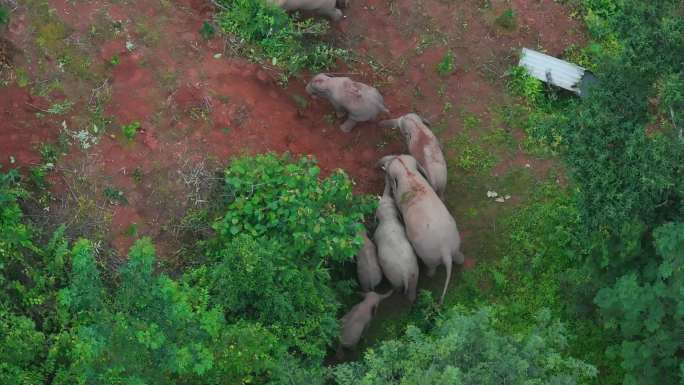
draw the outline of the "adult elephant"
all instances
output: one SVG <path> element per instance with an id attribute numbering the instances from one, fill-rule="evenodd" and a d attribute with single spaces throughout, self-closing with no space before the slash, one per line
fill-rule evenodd
<path id="1" fill-rule="evenodd" d="M 420 166 L 414 157 L 408 155 L 391 155 L 382 158 L 377 164 L 388 174 L 394 198 L 404 220 L 407 238 L 413 247 L 417 255 L 428 268 L 427 276 L 433 276 L 438 266 L 442 263 L 446 268 L 446 279 L 440 300 L 441 304 L 447 291 L 454 261 L 460 264 L 464 263 L 464 256 L 460 250 L 461 239 L 455 220 L 429 183 L 418 170 Z"/>

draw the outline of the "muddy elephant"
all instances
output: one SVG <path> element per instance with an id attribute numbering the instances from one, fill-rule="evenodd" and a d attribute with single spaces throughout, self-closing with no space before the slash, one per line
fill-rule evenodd
<path id="1" fill-rule="evenodd" d="M 340 5 L 346 5 L 346 0 L 268 0 L 268 2 L 277 6 L 287 11 L 312 11 L 322 16 L 327 17 L 334 21 L 339 21 L 343 16 Z"/>
<path id="2" fill-rule="evenodd" d="M 345 348 L 351 349 L 355 348 L 366 330 L 375 314 L 377 308 L 380 302 L 391 295 L 392 291 L 382 295 L 375 292 L 365 292 L 363 301 L 354 306 L 341 320 L 341 326 L 340 345 Z"/>
<path id="3" fill-rule="evenodd" d="M 374 239 L 378 249 L 378 260 L 383 272 L 394 288 L 401 288 L 411 302 L 415 302 L 416 294 L 416 289 L 419 273 L 418 261 L 412 246 L 407 238 L 404 227 L 400 220 L 398 211 L 391 195 L 389 180 L 386 180 L 385 189 L 376 211 L 376 217 L 379 223 L 374 234 Z"/>
<path id="4" fill-rule="evenodd" d="M 383 276 L 382 271 L 377 259 L 376 246 L 369 238 L 365 229 L 359 234 L 363 239 L 364 244 L 356 257 L 357 271 L 358 279 L 361 287 L 364 292 L 372 291 L 381 281 Z"/>
<path id="5" fill-rule="evenodd" d="M 381 127 L 390 128 L 398 128 L 405 139 L 409 152 L 418 162 L 422 167 L 425 172 L 425 177 L 433 188 L 439 197 L 443 200 L 447 183 L 447 165 L 439 141 L 428 126 L 427 121 L 415 113 L 410 113 L 401 117 L 380 122 Z"/>
<path id="6" fill-rule="evenodd" d="M 356 82 L 347 77 L 332 77 L 325 74 L 318 74 L 310 81 L 306 87 L 306 92 L 314 98 L 322 97 L 327 99 L 333 106 L 338 117 L 347 116 L 347 120 L 339 127 L 342 131 L 348 133 L 359 122 L 363 122 L 373 120 L 381 113 L 387 113 L 390 111 L 385 107 L 383 97 L 375 88 L 362 83 Z"/>
<path id="7" fill-rule="evenodd" d="M 443 301 L 449 284 L 453 262 L 464 263 L 464 257 L 460 249 L 461 240 L 455 220 L 428 182 L 418 170 L 419 165 L 416 159 L 409 155 L 390 155 L 382 158 L 378 164 L 386 173 L 390 180 L 394 199 L 404 220 L 407 237 L 418 256 L 428 268 L 427 276 L 433 276 L 438 266 L 442 263 L 446 268 L 446 278 L 442 294 L 440 298 L 440 305 Z"/>

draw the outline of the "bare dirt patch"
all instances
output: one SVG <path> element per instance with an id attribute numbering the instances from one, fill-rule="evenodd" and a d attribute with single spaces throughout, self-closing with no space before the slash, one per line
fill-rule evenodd
<path id="1" fill-rule="evenodd" d="M 59 162 L 67 181 L 88 180 L 94 186 L 92 195 L 111 215 L 102 216 L 108 223 L 107 239 L 123 255 L 136 236 L 151 235 L 164 251 L 173 254 L 175 247 L 171 225 L 197 202 L 187 177 L 189 164 L 221 165 L 235 155 L 274 151 L 317 156 L 324 174 L 341 167 L 355 179 L 357 192 L 378 193 L 383 180 L 373 164 L 383 155 L 405 151 L 397 132 L 362 123 L 350 135 L 340 132 L 331 106 L 307 98 L 304 89 L 306 78 L 294 79 L 285 90 L 274 83 L 266 70 L 238 58 L 229 58 L 230 52 L 220 37 L 205 42 L 197 31 L 213 11 L 208 1 L 102 1 L 31 0 L 15 11 L 6 37 L 27 57 L 19 66 L 33 80 L 29 87 L 8 86 L 0 89 L 0 136 L 0 162 L 8 167 L 10 154 L 21 167 L 39 162 L 36 145 L 55 140 L 65 125 L 73 132 L 96 125 L 104 131 L 85 149 L 72 139 L 72 152 Z M 516 61 L 515 50 L 523 46 L 541 49 L 559 56 L 568 45 L 582 43 L 582 32 L 565 7 L 552 1 L 509 1 L 368 0 L 354 2 L 345 12 L 349 17 L 333 29 L 337 41 L 351 50 L 359 60 L 339 72 L 351 73 L 354 79 L 379 86 L 394 117 L 416 111 L 436 123 L 434 129 L 444 143 L 470 130 L 481 136 L 496 127 L 494 107 L 514 103 L 504 92 L 504 71 Z M 451 173 L 449 205 L 462 218 L 469 206 L 483 205 L 464 194 L 463 180 Z M 497 158 L 489 176 L 493 177 L 524 161 L 536 170 L 537 160 L 514 149 Z M 74 103 L 69 114 L 39 118 L 30 104 L 42 109 L 64 98 Z M 58 22 L 46 29 L 35 15 L 37 6 L 52 9 Z M 66 52 L 57 52 L 63 45 L 39 40 L 52 30 L 66 34 Z M 489 225 L 464 219 L 463 233 L 466 240 Z M 77 206 L 79 198 L 68 193 L 60 178 L 56 178 L 56 194 L 68 194 L 62 207 Z M 455 65 L 450 75 L 440 75 L 435 67 L 451 51 Z M 507 29 L 497 26 L 497 18 L 509 8 L 515 16 L 515 26 Z M 137 122 L 140 126 L 132 139 L 125 138 L 119 126 Z M 119 191 L 125 199 L 114 204 L 101 196 Z M 42 84 L 58 84 L 43 97 L 34 95 Z M 80 72 L 78 62 L 87 64 L 88 76 Z M 446 146 L 449 157 L 463 150 Z M 479 125 L 469 128 L 467 117 L 473 117 Z M 484 208 L 480 211 L 494 216 L 497 212 Z"/>

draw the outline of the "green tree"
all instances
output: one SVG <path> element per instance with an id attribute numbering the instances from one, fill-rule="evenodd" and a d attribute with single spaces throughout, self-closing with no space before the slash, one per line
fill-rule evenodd
<path id="1" fill-rule="evenodd" d="M 684 179 L 681 165 L 684 158 L 684 142 L 681 138 L 681 118 L 684 106 L 682 72 L 684 65 L 684 20 L 681 16 L 681 1 L 659 0 L 646 2 L 633 0 L 584 0 L 585 20 L 594 40 L 587 50 L 598 81 L 587 97 L 567 103 L 564 107 L 551 113 L 536 132 L 546 133 L 549 143 L 560 140 L 563 159 L 577 191 L 577 206 L 582 220 L 578 230 L 584 240 L 576 249 L 585 278 L 582 287 L 592 295 L 608 335 L 616 335 L 608 354 L 618 359 L 625 374 L 624 383 L 673 383 L 678 380 L 683 361 L 681 355 L 681 330 L 670 325 L 680 321 L 671 290 L 677 290 L 675 278 L 658 276 L 659 266 L 667 266 L 669 255 L 659 250 L 662 239 L 674 239 L 665 235 L 666 223 L 684 221 Z"/>
<path id="2" fill-rule="evenodd" d="M 626 372 L 624 384 L 636 384 L 651 385 L 662 384 L 684 384 L 684 362 L 679 356 L 684 347 L 684 341 L 681 336 L 684 319 L 684 223 L 668 223 L 654 230 L 655 245 L 659 258 L 643 269 L 630 272 L 619 278 L 615 284 L 600 290 L 594 301 L 600 306 L 606 328 L 618 330 L 623 339 L 619 345 L 611 349 L 611 353 L 622 357 L 622 365 Z"/>
<path id="3" fill-rule="evenodd" d="M 529 333 L 514 338 L 501 333 L 494 328 L 490 309 L 484 308 L 470 312 L 457 307 L 447 312 L 431 333 L 425 333 L 410 325 L 405 336 L 399 339 L 382 342 L 378 347 L 368 350 L 360 362 L 338 366 L 334 373 L 337 384 L 345 385 L 419 384 L 423 385 L 512 384 L 580 384 L 596 375 L 596 368 L 563 354 L 567 342 L 561 324 L 549 322 L 549 312 L 540 312 L 537 327 Z"/>
<path id="4" fill-rule="evenodd" d="M 229 320 L 245 319 L 260 322 L 280 338 L 281 343 L 310 363 L 320 364 L 329 346 L 338 333 L 337 314 L 340 304 L 336 288 L 353 285 L 349 283 L 333 283 L 332 274 L 343 269 L 361 247 L 363 241 L 357 235 L 365 216 L 373 212 L 375 207 L 374 200 L 353 195 L 351 182 L 344 172 L 337 170 L 324 179 L 319 179 L 320 170 L 314 160 L 303 157 L 295 160 L 270 154 L 235 159 L 225 171 L 225 193 L 231 198 L 224 215 L 214 224 L 215 235 L 202 243 L 208 262 L 187 275 L 193 284 L 205 288 L 209 293 L 212 303 L 223 308 Z"/>
<path id="5" fill-rule="evenodd" d="M 205 292 L 190 287 L 163 274 L 153 274 L 154 248 L 149 239 L 142 238 L 130 249 L 128 262 L 119 270 L 119 283 L 111 295 L 104 288 L 93 256 L 91 243 L 83 239 L 74 245 L 70 286 L 60 291 L 60 306 L 63 312 L 71 315 L 71 327 L 70 366 L 61 369 L 56 378 L 57 384 L 170 384 L 191 383 L 195 384 L 254 383 L 264 379 L 268 372 L 277 368 L 275 357 L 286 359 L 286 353 L 275 337 L 257 323 L 241 322 L 226 324 L 221 307 L 208 307 L 208 297 Z"/>
<path id="6" fill-rule="evenodd" d="M 63 228 L 58 229 L 44 246 L 36 242 L 40 234 L 31 226 L 27 224 L 19 203 L 28 194 L 21 188 L 19 174 L 13 170 L 7 173 L 0 173 L 0 383 L 17 384 L 33 384 L 44 381 L 52 369 L 58 350 L 56 346 L 58 339 L 54 337 L 62 329 L 55 310 L 57 290 L 65 284 L 65 264 L 68 258 L 67 244 L 63 236 Z"/>

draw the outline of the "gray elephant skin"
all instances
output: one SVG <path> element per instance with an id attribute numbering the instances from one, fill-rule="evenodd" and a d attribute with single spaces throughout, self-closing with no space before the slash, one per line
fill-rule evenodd
<path id="1" fill-rule="evenodd" d="M 389 181 L 386 181 L 385 190 L 376 211 L 376 217 L 379 222 L 374 234 L 374 239 L 378 249 L 378 260 L 383 272 L 394 288 L 401 288 L 411 302 L 415 302 L 416 294 L 416 289 L 419 273 L 419 268 L 417 258 L 410 243 L 407 238 L 404 227 L 400 220 L 398 211 L 391 195 Z"/>
<path id="2" fill-rule="evenodd" d="M 347 119 L 339 128 L 344 132 L 350 132 L 355 125 L 359 122 L 366 122 L 374 119 L 381 113 L 389 113 L 389 110 L 385 107 L 383 98 L 377 89 L 362 83 L 356 82 L 347 77 L 332 77 L 325 74 L 318 74 L 310 81 L 306 87 L 306 92 L 314 98 L 322 97 L 327 99 L 333 106 L 339 118 L 347 114 Z"/>
<path id="3" fill-rule="evenodd" d="M 415 158 L 425 171 L 425 177 L 439 196 L 443 201 L 447 183 L 447 165 L 439 141 L 428 126 L 426 120 L 414 113 L 410 113 L 401 117 L 380 122 L 381 127 L 389 128 L 390 127 L 399 129 L 407 144 L 409 153 Z"/>
<path id="4" fill-rule="evenodd" d="M 353 307 L 341 320 L 342 329 L 340 339 L 340 345 L 345 348 L 352 349 L 357 345 L 373 318 L 380 301 L 392 295 L 392 290 L 387 293 L 382 295 L 375 292 L 368 292 L 364 294 L 364 300 Z"/>
<path id="5" fill-rule="evenodd" d="M 364 230 L 359 234 L 365 242 L 356 257 L 358 279 L 361 287 L 364 292 L 372 291 L 382 280 L 383 274 L 377 259 L 376 246 L 369 238 L 366 231 Z"/>
<path id="6" fill-rule="evenodd" d="M 427 181 L 418 170 L 419 165 L 415 158 L 409 155 L 390 155 L 383 158 L 377 163 L 387 174 L 391 182 L 394 199 L 404 219 L 406 234 L 416 253 L 428 269 L 427 276 L 433 276 L 438 266 L 442 263 L 446 268 L 446 279 L 440 300 L 441 304 L 447 291 L 451 275 L 452 265 L 454 261 L 460 264 L 464 263 L 464 256 L 460 250 L 461 239 L 454 219 Z"/>
<path id="7" fill-rule="evenodd" d="M 338 6 L 338 2 L 341 5 L 347 5 L 343 0 L 335 1 L 337 0 L 268 0 L 268 2 L 277 6 L 287 11 L 311 11 L 323 16 L 327 17 L 334 21 L 338 21 L 344 16 Z"/>

